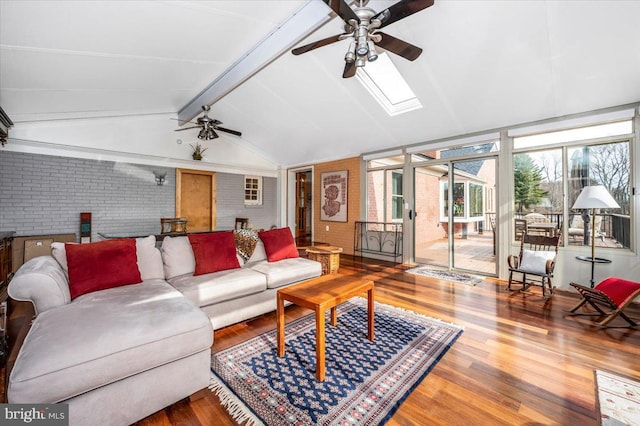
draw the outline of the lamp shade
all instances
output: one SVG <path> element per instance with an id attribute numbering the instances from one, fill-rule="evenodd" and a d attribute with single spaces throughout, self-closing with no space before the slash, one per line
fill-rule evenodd
<path id="1" fill-rule="evenodd" d="M 596 185 L 594 186 L 590 186 L 584 187 L 575 202 L 572 208 L 575 209 L 608 208 L 621 208 L 603 185 Z"/>

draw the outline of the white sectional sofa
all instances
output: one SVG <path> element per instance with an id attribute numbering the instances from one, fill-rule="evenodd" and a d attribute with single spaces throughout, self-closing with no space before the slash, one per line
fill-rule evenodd
<path id="1" fill-rule="evenodd" d="M 195 260 L 187 237 L 164 238 L 162 246 L 165 277 L 169 283 L 208 315 L 215 330 L 272 311 L 276 309 L 276 292 L 278 288 L 321 275 L 322 270 L 319 262 L 298 257 L 285 259 L 274 262 L 268 262 L 263 241 L 258 241 L 250 258 L 245 262 L 240 259 L 241 267 L 198 276 L 194 276 Z"/>
<path id="2" fill-rule="evenodd" d="M 12 299 L 33 302 L 37 316 L 21 348 L 8 381 L 8 402 L 13 403 L 69 403 L 71 425 L 126 425 L 143 418 L 208 386 L 210 377 L 210 348 L 213 342 L 213 330 L 250 318 L 275 309 L 277 288 L 320 275 L 321 264 L 307 259 L 291 258 L 269 262 L 261 241 L 247 262 L 239 261 L 241 267 L 195 276 L 195 257 L 188 237 L 164 238 L 161 253 L 155 246 L 155 236 L 136 240 L 137 265 L 142 282 L 85 293 L 72 299 L 64 245 L 54 243 L 52 255 L 32 259 L 18 270 L 8 288 Z"/>

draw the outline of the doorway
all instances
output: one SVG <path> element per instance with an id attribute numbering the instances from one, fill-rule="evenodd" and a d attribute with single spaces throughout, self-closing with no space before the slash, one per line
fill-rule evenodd
<path id="1" fill-rule="evenodd" d="M 303 171 L 301 172 L 296 172 L 296 198 L 295 196 L 296 202 L 295 208 L 296 214 L 296 238 L 311 238 L 311 204 L 312 198 L 311 175 L 311 171 Z"/>
<path id="2" fill-rule="evenodd" d="M 287 170 L 287 181 L 286 189 L 287 199 L 286 222 L 296 239 L 296 244 L 302 246 L 311 245 L 313 238 L 313 223 L 314 217 L 313 208 L 314 204 L 313 193 L 313 165 Z"/>
<path id="3" fill-rule="evenodd" d="M 434 161 L 428 164 L 414 167 L 415 218 L 414 223 L 414 244 L 415 262 L 438 266 L 453 270 L 465 271 L 493 276 L 497 275 L 495 221 L 496 199 L 497 156 L 486 157 L 453 161 Z"/>

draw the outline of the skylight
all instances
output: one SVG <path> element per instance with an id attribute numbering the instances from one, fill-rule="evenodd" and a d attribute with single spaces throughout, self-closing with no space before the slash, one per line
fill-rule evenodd
<path id="1" fill-rule="evenodd" d="M 359 67 L 356 74 L 357 78 L 388 113 L 392 116 L 422 108 L 421 103 L 397 69 L 386 52 L 378 54 L 378 59 L 373 62 L 367 62 L 366 67 Z"/>

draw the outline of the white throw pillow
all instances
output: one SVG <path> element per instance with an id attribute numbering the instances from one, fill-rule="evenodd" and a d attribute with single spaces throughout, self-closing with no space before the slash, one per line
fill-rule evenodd
<path id="1" fill-rule="evenodd" d="M 541 251 L 523 250 L 522 258 L 518 269 L 521 271 L 531 273 L 542 275 L 546 275 L 546 262 L 555 258 L 556 253 L 553 251 Z"/>
<path id="2" fill-rule="evenodd" d="M 137 264 L 143 281 L 154 279 L 159 279 L 164 280 L 163 262 L 160 252 L 156 247 L 156 239 L 154 235 L 143 238 L 137 238 L 136 241 Z"/>
<path id="3" fill-rule="evenodd" d="M 61 267 L 68 279 L 68 266 L 66 256 L 65 243 L 57 242 L 53 242 L 51 245 L 52 251 L 52 255 Z"/>
<path id="4" fill-rule="evenodd" d="M 191 245 L 187 236 L 181 236 L 177 237 L 164 237 L 162 244 L 162 258 L 164 265 L 164 271 L 166 279 L 170 279 L 180 275 L 193 274 L 195 270 L 195 259 Z"/>

